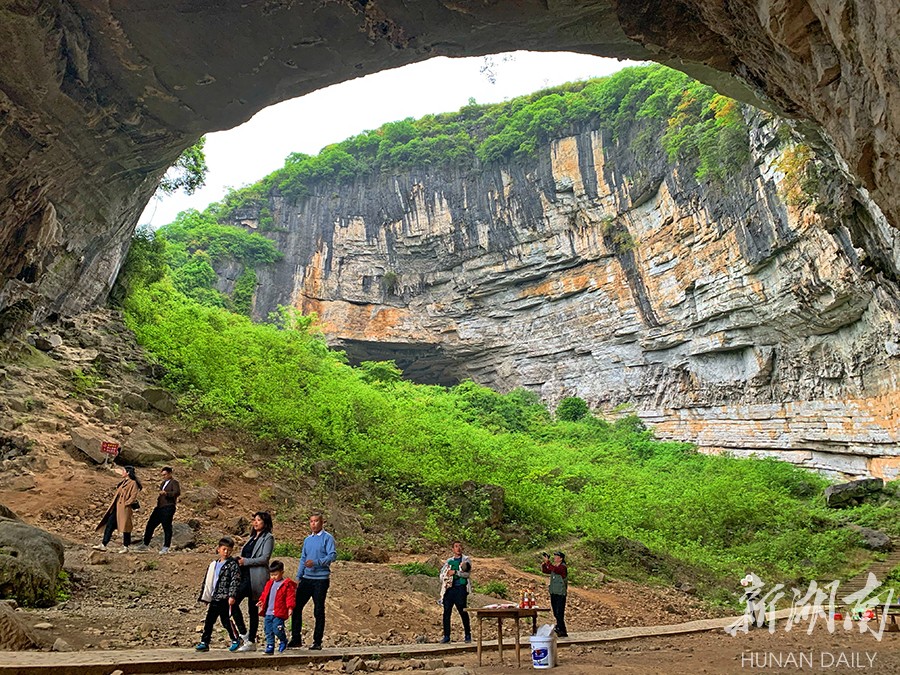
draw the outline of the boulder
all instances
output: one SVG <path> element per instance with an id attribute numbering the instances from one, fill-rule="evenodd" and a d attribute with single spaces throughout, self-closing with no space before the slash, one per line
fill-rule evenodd
<path id="1" fill-rule="evenodd" d="M 195 507 L 207 508 L 213 505 L 218 501 L 219 495 L 216 489 L 209 486 L 199 486 L 186 489 L 182 487 L 182 493 L 180 500 Z"/>
<path id="2" fill-rule="evenodd" d="M 827 507 L 838 508 L 857 505 L 871 495 L 880 493 L 884 485 L 882 478 L 868 478 L 830 486 L 826 488 L 824 495 Z"/>
<path id="3" fill-rule="evenodd" d="M 368 563 L 385 563 L 389 562 L 390 557 L 387 551 L 382 549 L 369 546 L 358 548 L 352 551 L 353 559 L 355 562 Z"/>
<path id="4" fill-rule="evenodd" d="M 57 334 L 52 334 L 48 335 L 37 335 L 33 337 L 33 345 L 39 350 L 47 352 L 51 351 L 59 347 L 63 344 L 63 340 L 61 336 Z"/>
<path id="5" fill-rule="evenodd" d="M 22 605 L 50 606 L 55 603 L 56 583 L 64 561 L 64 549 L 62 541 L 55 535 L 17 520 L 0 519 L 0 597 L 16 599 Z"/>
<path id="6" fill-rule="evenodd" d="M 150 406 L 166 414 L 172 414 L 176 413 L 178 409 L 176 399 L 171 393 L 164 389 L 155 387 L 145 389 L 141 392 L 141 396 L 145 399 Z"/>
<path id="7" fill-rule="evenodd" d="M 139 428 L 133 432 L 123 446 L 120 455 L 120 462 L 137 466 L 152 466 L 170 461 L 175 457 L 175 453 L 166 442 Z"/>
<path id="8" fill-rule="evenodd" d="M 34 632 L 22 621 L 17 613 L 6 602 L 0 602 L 0 650 L 9 651 L 17 651 L 35 648 L 40 646 L 39 640 Z"/>
<path id="9" fill-rule="evenodd" d="M 108 456 L 101 451 L 101 444 L 105 441 L 112 441 L 107 432 L 95 427 L 89 426 L 82 426 L 69 431 L 71 439 L 74 446 L 93 461 L 96 463 L 102 463 L 107 460 Z"/>
<path id="10" fill-rule="evenodd" d="M 10 509 L 4 505 L 0 503 L 0 518 L 12 520 L 20 520 L 16 514 Z"/>
<path id="11" fill-rule="evenodd" d="M 125 392 L 122 396 L 122 404 L 127 407 L 139 411 L 147 411 L 149 408 L 148 400 L 140 395 L 133 392 Z"/>
<path id="12" fill-rule="evenodd" d="M 171 547 L 176 550 L 183 550 L 196 548 L 197 542 L 194 530 L 186 523 L 178 522 L 173 522 L 173 534 Z M 164 541 L 164 534 L 161 527 L 156 530 L 150 544 L 150 548 L 162 548 Z"/>
<path id="13" fill-rule="evenodd" d="M 887 552 L 893 550 L 893 545 L 889 536 L 881 531 L 870 528 L 854 525 L 849 525 L 850 529 L 858 533 L 862 539 L 863 547 L 870 550 L 878 552 Z"/>
<path id="14" fill-rule="evenodd" d="M 239 516 L 229 521 L 227 526 L 227 530 L 230 534 L 241 535 L 247 533 L 250 529 L 250 523 L 244 516 Z"/>

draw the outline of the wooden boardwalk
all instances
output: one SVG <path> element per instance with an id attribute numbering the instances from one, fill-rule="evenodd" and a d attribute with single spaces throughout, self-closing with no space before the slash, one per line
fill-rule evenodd
<path id="1" fill-rule="evenodd" d="M 427 658 L 475 651 L 476 644 L 451 643 L 447 644 L 419 644 L 334 648 L 313 652 L 305 649 L 289 650 L 280 655 L 268 656 L 260 652 L 232 653 L 223 648 L 205 652 L 197 652 L 192 649 L 163 648 L 150 650 L 136 650 L 61 652 L 0 652 L 0 675 L 47 675 L 56 670 L 56 675 L 109 675 L 116 669 L 126 673 L 175 673 L 188 670 L 208 670 L 266 668 L 301 665 L 316 662 L 357 657 L 367 659 L 391 657 L 396 658 Z M 683 634 L 723 629 L 741 618 L 730 617 L 695 621 L 680 624 L 625 628 L 574 634 L 557 642 L 561 649 L 571 645 L 587 645 L 636 638 Z M 775 613 L 775 619 L 787 618 L 789 610 L 781 610 Z M 484 642 L 486 649 L 496 648 L 496 640 Z"/>

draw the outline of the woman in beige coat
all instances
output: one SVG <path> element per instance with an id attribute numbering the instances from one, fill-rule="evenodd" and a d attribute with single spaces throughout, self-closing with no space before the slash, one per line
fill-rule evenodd
<path id="1" fill-rule="evenodd" d="M 126 466 L 119 469 L 122 479 L 118 485 L 112 501 L 105 514 L 96 529 L 104 531 L 102 543 L 94 546 L 96 550 L 106 551 L 114 531 L 118 529 L 123 534 L 123 546 L 118 553 L 128 553 L 133 526 L 133 513 L 142 485 L 136 476 L 134 466 Z"/>

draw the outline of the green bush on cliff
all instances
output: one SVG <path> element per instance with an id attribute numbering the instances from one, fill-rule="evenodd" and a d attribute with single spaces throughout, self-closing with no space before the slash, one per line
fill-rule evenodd
<path id="1" fill-rule="evenodd" d="M 153 247 L 154 255 L 161 255 L 168 265 L 174 287 L 185 295 L 205 304 L 231 309 L 243 314 L 249 314 L 256 283 L 255 267 L 274 262 L 283 257 L 273 242 L 260 234 L 249 232 L 242 228 L 220 225 L 209 212 L 202 214 L 194 210 L 188 210 L 178 214 L 174 222 L 159 229 Z M 234 260 L 245 268 L 237 278 L 231 298 L 215 289 L 218 277 L 214 266 Z M 149 244 L 137 239 L 141 261 L 148 257 Z"/>

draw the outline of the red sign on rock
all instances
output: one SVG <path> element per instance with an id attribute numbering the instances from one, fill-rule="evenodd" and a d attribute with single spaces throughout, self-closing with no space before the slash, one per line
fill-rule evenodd
<path id="1" fill-rule="evenodd" d="M 101 444 L 101 452 L 109 455 L 114 458 L 119 454 L 120 450 L 120 443 L 104 441 Z"/>

